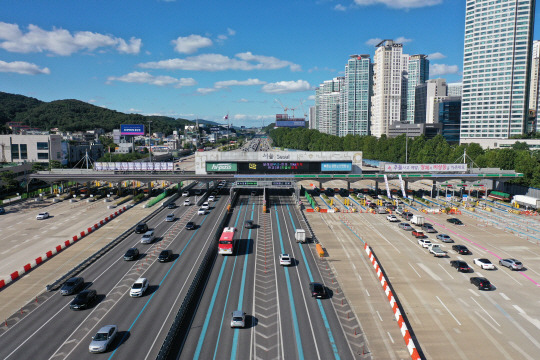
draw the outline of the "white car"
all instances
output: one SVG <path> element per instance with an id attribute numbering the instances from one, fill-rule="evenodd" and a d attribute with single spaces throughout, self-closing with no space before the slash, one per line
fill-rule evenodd
<path id="1" fill-rule="evenodd" d="M 173 213 L 169 214 L 166 217 L 166 222 L 173 222 L 175 219 L 175 214 L 171 214 Z"/>
<path id="2" fill-rule="evenodd" d="M 212 195 L 208 197 L 208 201 L 210 202 L 214 202 L 215 201 L 215 197 L 216 196 Z"/>
<path id="3" fill-rule="evenodd" d="M 237 310 L 232 312 L 231 317 L 231 325 L 230 323 L 231 328 L 235 328 L 239 327 L 240 328 L 244 328 L 245 326 L 245 317 L 246 313 L 241 310 Z"/>
<path id="4" fill-rule="evenodd" d="M 201 207 L 198 211 L 198 215 L 204 215 L 206 214 L 206 210 Z"/>
<path id="5" fill-rule="evenodd" d="M 145 233 L 144 233 L 142 237 L 140 242 L 143 244 L 149 244 L 153 242 L 154 238 L 154 230 L 149 230 Z"/>
<path id="6" fill-rule="evenodd" d="M 132 286 L 130 290 L 130 296 L 133 297 L 141 297 L 148 288 L 148 280 L 145 278 L 138 278 Z"/>
<path id="7" fill-rule="evenodd" d="M 399 222 L 399 219 L 394 215 L 388 215 L 387 218 L 388 221 L 393 222 Z"/>
<path id="8" fill-rule="evenodd" d="M 430 240 L 429 239 L 425 239 L 421 238 L 422 239 L 418 239 L 418 244 L 422 246 L 423 248 L 427 248 L 432 244 Z"/>
<path id="9" fill-rule="evenodd" d="M 483 269 L 485 270 L 488 269 L 495 269 L 495 265 L 488 259 L 484 258 L 477 258 L 473 259 L 474 264 L 478 265 L 479 266 Z"/>
<path id="10" fill-rule="evenodd" d="M 99 353 L 106 352 L 109 348 L 118 333 L 118 327 L 115 325 L 108 325 L 103 327 L 97 332 L 95 336 L 92 337 L 92 340 L 89 346 L 89 352 L 94 353 Z"/>
<path id="11" fill-rule="evenodd" d="M 49 218 L 49 216 L 50 216 L 48 212 L 41 212 L 43 213 L 39 213 L 36 217 L 37 220 L 40 220 Z"/>
<path id="12" fill-rule="evenodd" d="M 188 197 L 189 196 L 189 192 L 188 191 L 184 191 L 182 194 L 183 197 Z"/>
<path id="13" fill-rule="evenodd" d="M 191 204 L 190 199 L 186 199 L 183 204 L 185 206 L 190 206 Z"/>
<path id="14" fill-rule="evenodd" d="M 292 260 L 289 254 L 286 254 L 284 253 L 279 255 L 280 265 L 285 266 L 289 266 L 292 264 Z"/>
<path id="15" fill-rule="evenodd" d="M 209 204 L 207 200 L 206 202 L 205 202 L 201 205 L 201 209 L 207 210 L 208 208 L 209 210 Z"/>

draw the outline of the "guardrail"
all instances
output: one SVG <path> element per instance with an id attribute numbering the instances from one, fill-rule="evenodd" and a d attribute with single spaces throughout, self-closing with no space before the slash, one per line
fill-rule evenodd
<path id="1" fill-rule="evenodd" d="M 178 311 L 174 321 L 158 353 L 157 360 L 162 360 L 177 359 L 184 345 L 186 339 L 198 305 L 209 277 L 217 255 L 217 244 L 222 230 L 230 219 L 232 213 L 226 212 L 218 227 L 218 230 L 214 236 L 198 269 L 183 301 Z M 231 199 L 231 203 L 233 207 L 236 202 L 238 193 L 234 192 Z"/>

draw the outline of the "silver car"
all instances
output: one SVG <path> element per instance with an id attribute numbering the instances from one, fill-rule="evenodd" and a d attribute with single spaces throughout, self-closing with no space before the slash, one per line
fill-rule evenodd
<path id="1" fill-rule="evenodd" d="M 106 325 L 100 329 L 93 338 L 89 346 L 89 351 L 92 353 L 99 353 L 106 352 L 114 340 L 118 332 L 118 329 L 116 325 Z"/>
<path id="2" fill-rule="evenodd" d="M 175 219 L 175 214 L 168 214 L 166 217 L 166 222 L 173 222 Z"/>
<path id="3" fill-rule="evenodd" d="M 499 261 L 499 265 L 507 267 L 512 270 L 521 270 L 523 269 L 523 265 L 519 260 L 511 258 L 506 258 L 508 259 L 500 259 Z"/>
<path id="4" fill-rule="evenodd" d="M 245 326 L 245 312 L 244 312 L 240 310 L 237 310 L 232 312 L 231 316 L 231 325 L 230 323 L 231 328 L 235 328 L 237 327 L 244 328 Z"/>

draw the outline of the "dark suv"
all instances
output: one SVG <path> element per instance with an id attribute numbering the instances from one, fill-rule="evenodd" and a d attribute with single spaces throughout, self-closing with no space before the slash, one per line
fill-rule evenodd
<path id="1" fill-rule="evenodd" d="M 135 233 L 139 234 L 143 234 L 147 232 L 148 231 L 148 227 L 146 223 L 141 223 L 137 225 L 135 229 Z"/>
<path id="2" fill-rule="evenodd" d="M 126 261 L 130 261 L 137 260 L 139 256 L 139 250 L 136 248 L 132 248 L 128 249 L 124 256 L 124 260 Z"/>
<path id="3" fill-rule="evenodd" d="M 61 296 L 62 295 L 71 295 L 76 293 L 84 287 L 84 279 L 81 277 L 75 277 L 68 279 L 63 285 L 60 291 Z"/>
<path id="4" fill-rule="evenodd" d="M 246 220 L 244 224 L 244 227 L 247 229 L 253 229 L 254 227 L 253 221 L 251 220 Z"/>
<path id="5" fill-rule="evenodd" d="M 471 277 L 470 279 L 470 283 L 476 286 L 480 290 L 491 290 L 491 284 L 488 279 L 487 279 L 483 277 Z"/>
<path id="6" fill-rule="evenodd" d="M 163 250 L 160 254 L 158 258 L 158 261 L 161 262 L 166 262 L 171 260 L 173 256 L 173 254 L 172 250 Z"/>
<path id="7" fill-rule="evenodd" d="M 327 297 L 327 293 L 326 289 L 324 285 L 319 283 L 310 283 L 309 285 L 312 297 L 321 298 L 325 298 Z"/>

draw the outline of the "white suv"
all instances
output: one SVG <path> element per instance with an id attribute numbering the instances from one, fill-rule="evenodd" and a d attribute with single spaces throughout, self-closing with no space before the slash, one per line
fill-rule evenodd
<path id="1" fill-rule="evenodd" d="M 133 297 L 141 297 L 147 289 L 148 287 L 148 282 L 146 278 L 138 278 L 132 286 L 130 290 L 130 296 Z"/>
<path id="2" fill-rule="evenodd" d="M 185 206 L 190 206 L 191 205 L 190 200 L 191 199 L 186 199 L 183 204 Z"/>

